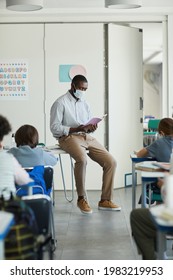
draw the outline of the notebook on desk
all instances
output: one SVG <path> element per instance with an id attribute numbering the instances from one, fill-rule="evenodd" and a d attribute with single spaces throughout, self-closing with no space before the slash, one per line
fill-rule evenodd
<path id="1" fill-rule="evenodd" d="M 158 167 L 164 170 L 169 171 L 170 169 L 170 163 L 164 162 L 153 162 L 153 165 Z"/>
<path id="2" fill-rule="evenodd" d="M 154 161 L 145 161 L 138 163 L 135 165 L 135 167 L 136 170 L 144 171 L 157 172 L 161 172 L 166 171 L 168 170 L 162 167 L 161 166 L 160 164 L 159 166 L 156 164 L 160 163 L 159 164 L 161 163 Z"/>

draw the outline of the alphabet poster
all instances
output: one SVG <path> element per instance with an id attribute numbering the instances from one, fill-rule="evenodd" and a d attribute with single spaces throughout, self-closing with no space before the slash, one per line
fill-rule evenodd
<path id="1" fill-rule="evenodd" d="M 0 60 L 0 100 L 24 100 L 28 99 L 28 62 L 24 61 L 4 61 Z"/>

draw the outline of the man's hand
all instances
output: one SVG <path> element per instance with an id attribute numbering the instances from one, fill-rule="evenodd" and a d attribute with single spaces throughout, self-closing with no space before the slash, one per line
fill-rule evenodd
<path id="1" fill-rule="evenodd" d="M 97 129 L 97 125 L 93 125 L 89 124 L 90 125 L 83 126 L 83 130 L 84 132 L 89 133 L 93 132 Z"/>
<path id="2" fill-rule="evenodd" d="M 91 124 L 84 126 L 85 125 L 81 125 L 76 128 L 70 128 L 70 133 L 81 132 L 89 133 L 94 132 L 97 128 L 99 126 L 95 125 L 92 125 Z"/>

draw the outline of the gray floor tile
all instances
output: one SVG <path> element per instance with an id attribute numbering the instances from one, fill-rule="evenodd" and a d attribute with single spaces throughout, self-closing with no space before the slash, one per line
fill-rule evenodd
<path id="1" fill-rule="evenodd" d="M 80 212 L 76 205 L 76 194 L 73 202 L 69 203 L 65 199 L 63 191 L 55 191 L 55 202 L 54 211 L 55 227 L 57 242 L 57 247 L 54 255 L 54 259 L 65 260 L 115 260 L 128 260 L 141 259 L 137 252 L 135 244 L 131 236 L 131 231 L 130 227 L 129 216 L 131 209 L 131 188 L 122 189 L 114 190 L 114 197 L 117 199 L 113 200 L 122 207 L 122 210 L 118 212 L 108 211 L 102 211 L 98 210 L 98 197 L 100 197 L 100 191 L 88 191 L 89 202 L 93 210 L 92 215 L 85 215 Z"/>

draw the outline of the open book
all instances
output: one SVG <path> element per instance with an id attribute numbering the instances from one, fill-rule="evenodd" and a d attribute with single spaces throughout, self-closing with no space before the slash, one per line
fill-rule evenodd
<path id="1" fill-rule="evenodd" d="M 170 163 L 164 162 L 153 162 L 153 165 L 158 167 L 164 170 L 169 171 L 170 169 Z"/>
<path id="2" fill-rule="evenodd" d="M 163 172 L 163 168 L 162 168 L 159 166 L 158 166 L 154 164 L 159 162 L 151 161 L 144 161 L 139 163 L 138 162 L 135 166 L 135 169 L 138 170 L 144 171 L 157 172 Z"/>
<path id="3" fill-rule="evenodd" d="M 89 124 L 94 125 L 96 125 L 97 124 L 104 119 L 107 115 L 106 113 L 105 116 L 104 114 L 102 118 L 96 117 L 95 117 L 91 119 L 85 124 L 84 123 L 85 127 L 87 125 L 91 125 Z"/>

